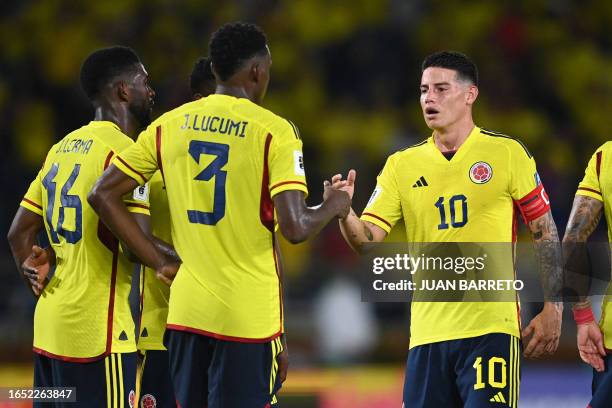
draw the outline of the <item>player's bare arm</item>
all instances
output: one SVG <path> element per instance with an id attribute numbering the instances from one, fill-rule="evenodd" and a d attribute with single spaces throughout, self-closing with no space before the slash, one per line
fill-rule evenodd
<path id="1" fill-rule="evenodd" d="M 600 373 L 605 369 L 603 358 L 606 354 L 603 342 L 603 334 L 592 313 L 590 299 L 586 296 L 589 278 L 587 271 L 588 266 L 584 264 L 587 258 L 585 245 L 588 238 L 596 228 L 603 214 L 603 202 L 588 196 L 576 195 L 573 204 L 563 241 L 564 254 L 566 269 L 566 283 L 579 297 L 578 301 L 573 306 L 574 313 L 577 325 L 577 346 L 581 359 Z"/>
<path id="2" fill-rule="evenodd" d="M 170 258 L 156 247 L 152 239 L 143 231 L 127 209 L 123 201 L 122 197 L 137 187 L 138 183 L 112 165 L 103 173 L 88 195 L 88 201 L 106 225 L 116 237 L 127 245 L 130 249 L 142 262 L 156 270 L 159 278 L 167 283 L 171 283 L 171 277 L 175 275 L 179 265 L 174 259 Z"/>
<path id="3" fill-rule="evenodd" d="M 366 221 L 361 220 L 354 210 L 350 207 L 350 211 L 347 217 L 339 220 L 340 230 L 345 240 L 352 249 L 358 253 L 364 253 L 367 249 L 371 249 L 373 243 L 382 242 L 387 235 L 386 231 L 374 224 Z M 331 184 L 333 189 L 347 192 L 352 200 L 354 192 L 354 188 L 356 177 L 356 171 L 351 169 L 348 174 L 346 180 L 342 180 L 342 174 L 337 174 L 332 177 Z"/>
<path id="4" fill-rule="evenodd" d="M 170 259 L 174 259 L 177 263 L 181 262 L 180 258 L 172 245 L 153 235 L 151 228 L 150 217 L 151 216 L 137 213 L 132 213 L 132 215 L 141 229 L 149 238 L 160 252 L 161 252 Z M 129 260 L 135 263 L 144 263 L 121 241 L 122 248 Z"/>
<path id="5" fill-rule="evenodd" d="M 323 199 L 323 203 L 319 206 L 311 208 L 306 206 L 304 193 L 300 191 L 294 190 L 285 191 L 278 194 L 274 197 L 274 204 L 276 209 L 280 231 L 287 240 L 294 244 L 302 242 L 316 234 L 330 221 L 336 217 L 343 218 L 347 216 L 350 208 L 351 199 L 347 193 L 337 190 L 333 190 L 329 184 L 325 189 Z"/>
<path id="6" fill-rule="evenodd" d="M 16 265 L 25 281 L 35 296 L 39 296 L 43 288 L 49 268 L 49 263 L 54 260 L 54 255 L 53 251 L 40 248 L 36 245 L 37 233 L 44 228 L 44 222 L 41 216 L 20 206 L 15 216 L 12 223 L 7 237 Z"/>
<path id="7" fill-rule="evenodd" d="M 550 209 L 547 213 L 529 222 L 528 226 L 532 234 L 536 256 L 539 264 L 541 281 L 545 298 L 544 309 L 532 319 L 528 326 L 524 329 L 522 334 L 524 339 L 529 339 L 524 351 L 525 358 L 538 358 L 555 352 L 558 346 L 561 329 L 563 303 L 558 301 L 563 283 L 563 270 L 561 264 L 561 249 L 556 226 Z"/>

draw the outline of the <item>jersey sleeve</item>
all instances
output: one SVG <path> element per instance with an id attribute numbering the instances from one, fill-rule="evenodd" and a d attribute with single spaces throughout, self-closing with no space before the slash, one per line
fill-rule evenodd
<path id="1" fill-rule="evenodd" d="M 160 152 L 162 136 L 162 125 L 152 124 L 140 134 L 137 141 L 114 158 L 112 162 L 117 168 L 130 177 L 137 181 L 139 185 L 144 185 L 153 175 L 155 171 L 159 168 L 158 159 Z"/>
<path id="2" fill-rule="evenodd" d="M 402 216 L 400 195 L 396 180 L 394 161 L 392 156 L 387 161 L 382 171 L 377 178 L 377 184 L 361 216 L 362 220 L 370 222 L 378 226 L 389 233 L 396 223 Z"/>
<path id="3" fill-rule="evenodd" d="M 303 192 L 308 196 L 308 191 L 306 181 L 301 139 L 297 130 L 294 125 L 288 122 L 282 126 L 278 126 L 274 132 L 268 135 L 266 142 L 268 153 L 269 184 L 270 198 L 284 191 L 291 190 L 298 190 Z"/>
<path id="4" fill-rule="evenodd" d="M 550 202 L 537 171 L 535 160 L 525 146 L 516 139 L 510 148 L 510 193 L 526 224 L 538 218 L 546 213 L 550 210 Z"/>
<path id="5" fill-rule="evenodd" d="M 603 152 L 604 151 L 600 148 L 592 156 L 586 168 L 584 177 L 579 184 L 576 194 L 593 198 L 603 202 L 603 198 L 600 185 L 600 174 Z"/>
<path id="6" fill-rule="evenodd" d="M 43 210 L 42 187 L 42 173 L 43 169 L 41 168 L 38 173 L 35 179 L 31 183 L 20 204 L 20 206 L 25 208 L 43 217 Z"/>
<path id="7" fill-rule="evenodd" d="M 123 200 L 129 212 L 133 213 L 137 213 L 146 215 L 150 215 L 149 194 L 149 182 L 135 188 L 133 192 L 125 196 Z"/>

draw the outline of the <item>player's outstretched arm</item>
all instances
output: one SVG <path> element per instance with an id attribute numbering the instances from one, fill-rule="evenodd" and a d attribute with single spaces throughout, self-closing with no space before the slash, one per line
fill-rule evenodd
<path id="1" fill-rule="evenodd" d="M 7 238 L 17 267 L 28 286 L 36 297 L 41 294 L 48 271 L 48 263 L 51 257 L 47 250 L 41 248 L 36 245 L 36 239 L 38 232 L 44 228 L 44 222 L 41 216 L 20 206 L 11 225 Z M 40 274 L 36 268 L 47 263 Z"/>
<path id="2" fill-rule="evenodd" d="M 124 242 L 137 258 L 150 267 L 156 269 L 159 278 L 169 284 L 169 280 L 162 277 L 174 276 L 179 266 L 177 262 L 164 254 L 141 228 L 123 202 L 123 196 L 134 190 L 139 185 L 136 181 L 121 171 L 116 166 L 111 165 L 98 180 L 88 195 L 88 202 L 98 214 L 103 222 L 120 241 Z"/>
<path id="3" fill-rule="evenodd" d="M 590 278 L 586 245 L 588 238 L 596 228 L 601 218 L 603 211 L 603 202 L 588 196 L 576 195 L 573 204 L 563 240 L 564 260 L 566 279 L 566 285 L 577 299 L 573 306 L 574 318 L 577 325 L 577 346 L 581 359 L 601 373 L 605 368 L 603 358 L 606 354 L 603 341 L 603 335 L 596 321 L 592 312 L 590 300 L 587 295 Z"/>
<path id="4" fill-rule="evenodd" d="M 329 183 L 324 188 L 323 203 L 319 206 L 312 208 L 306 206 L 304 193 L 300 191 L 294 190 L 285 191 L 278 194 L 274 197 L 274 204 L 276 209 L 280 231 L 287 240 L 294 244 L 302 242 L 319 232 L 330 220 L 336 217 L 343 218 L 347 216 L 350 208 L 351 201 L 349 195 L 342 191 L 332 189 Z"/>
<path id="5" fill-rule="evenodd" d="M 354 210 L 351 208 L 349 214 L 346 218 L 339 220 L 339 224 L 342 235 L 349 246 L 356 252 L 361 254 L 371 248 L 371 244 L 368 249 L 365 244 L 370 244 L 383 241 L 387 235 L 386 231 L 376 225 L 366 221 L 361 220 Z M 354 188 L 356 177 L 356 171 L 351 169 L 348 174 L 346 180 L 342 180 L 342 175 L 338 174 L 334 175 L 331 181 L 333 189 L 337 189 L 347 192 L 352 200 L 354 192 Z"/>
<path id="6" fill-rule="evenodd" d="M 528 223 L 535 246 L 535 250 L 540 270 L 540 278 L 543 288 L 545 301 L 543 310 L 533 318 L 522 334 L 524 339 L 530 338 L 524 351 L 525 358 L 538 358 L 546 354 L 552 354 L 557 350 L 561 329 L 563 303 L 559 301 L 563 284 L 563 274 L 561 248 L 555 223 L 550 210 L 544 214 Z"/>

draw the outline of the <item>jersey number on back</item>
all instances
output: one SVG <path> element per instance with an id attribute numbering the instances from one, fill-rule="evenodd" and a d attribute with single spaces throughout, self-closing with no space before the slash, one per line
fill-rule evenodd
<path id="1" fill-rule="evenodd" d="M 57 226 L 53 227 L 53 215 L 55 203 L 56 189 L 56 183 L 54 180 L 59 170 L 59 164 L 54 163 L 49 171 L 43 179 L 42 183 L 47 192 L 47 199 L 46 220 L 49 230 L 50 237 L 52 242 L 58 244 L 59 240 L 58 234 L 64 237 L 69 244 L 76 244 L 82 237 L 82 204 L 79 196 L 68 194 L 80 172 L 81 164 L 75 164 L 72 172 L 63 186 L 61 190 L 59 214 Z M 71 231 L 64 229 L 65 213 L 65 208 L 73 208 L 75 215 L 75 230 Z"/>
<path id="2" fill-rule="evenodd" d="M 189 153 L 196 162 L 199 163 L 201 154 L 213 155 L 217 157 L 202 171 L 193 180 L 204 181 L 209 181 L 215 176 L 214 187 L 213 212 L 206 212 L 194 210 L 187 210 L 189 222 L 208 225 L 214 225 L 225 216 L 226 198 L 226 182 L 227 172 L 221 169 L 228 163 L 229 145 L 217 143 L 192 140 L 189 146 Z"/>
<path id="3" fill-rule="evenodd" d="M 467 197 L 463 195 L 453 195 L 448 201 L 448 206 L 450 210 L 450 216 L 451 226 L 454 228 L 459 228 L 464 226 L 468 221 Z M 444 202 L 444 197 L 439 197 L 435 204 L 435 206 L 439 209 L 440 217 L 440 223 L 438 226 L 438 230 L 448 229 L 449 225 L 447 222 L 445 205 Z M 457 207 L 461 213 L 460 217 L 457 213 Z"/>

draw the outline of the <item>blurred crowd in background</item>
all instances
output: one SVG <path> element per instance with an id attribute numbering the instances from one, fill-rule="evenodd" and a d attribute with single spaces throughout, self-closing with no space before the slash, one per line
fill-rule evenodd
<path id="1" fill-rule="evenodd" d="M 459 50 L 474 59 L 480 70 L 480 92 L 474 115 L 478 125 L 520 138 L 535 156 L 561 234 L 565 227 L 575 189 L 592 152 L 612 135 L 612 2 L 552 0 L 508 2 L 442 0 L 354 0 L 350 2 L 269 0 L 210 1 L 200 0 L 67 1 L 63 0 L 0 2 L 0 164 L 1 168 L 0 233 L 4 238 L 21 198 L 51 145 L 92 118 L 92 110 L 77 82 L 81 62 L 94 49 L 115 44 L 133 46 L 144 63 L 156 92 L 155 117 L 189 100 L 188 76 L 196 59 L 206 54 L 210 34 L 225 22 L 237 20 L 256 22 L 267 34 L 273 60 L 271 83 L 264 106 L 298 125 L 303 139 L 311 205 L 321 201 L 323 180 L 354 167 L 358 173 L 354 208 L 361 212 L 388 154 L 429 137 L 419 106 L 420 63 L 426 55 L 445 49 Z M 333 224 L 313 240 L 295 247 L 283 243 L 287 328 L 293 365 L 361 362 L 402 361 L 406 356 L 409 322 L 408 303 L 361 304 L 357 275 L 352 271 L 357 261 Z M 0 360 L 31 359 L 31 317 L 35 301 L 20 280 L 6 244 L 0 247 Z M 557 358 L 578 362 L 571 320 L 566 320 L 566 332 Z M 524 305 L 524 318 L 538 306 Z M 597 239 L 606 240 L 605 230 L 600 228 Z"/>

